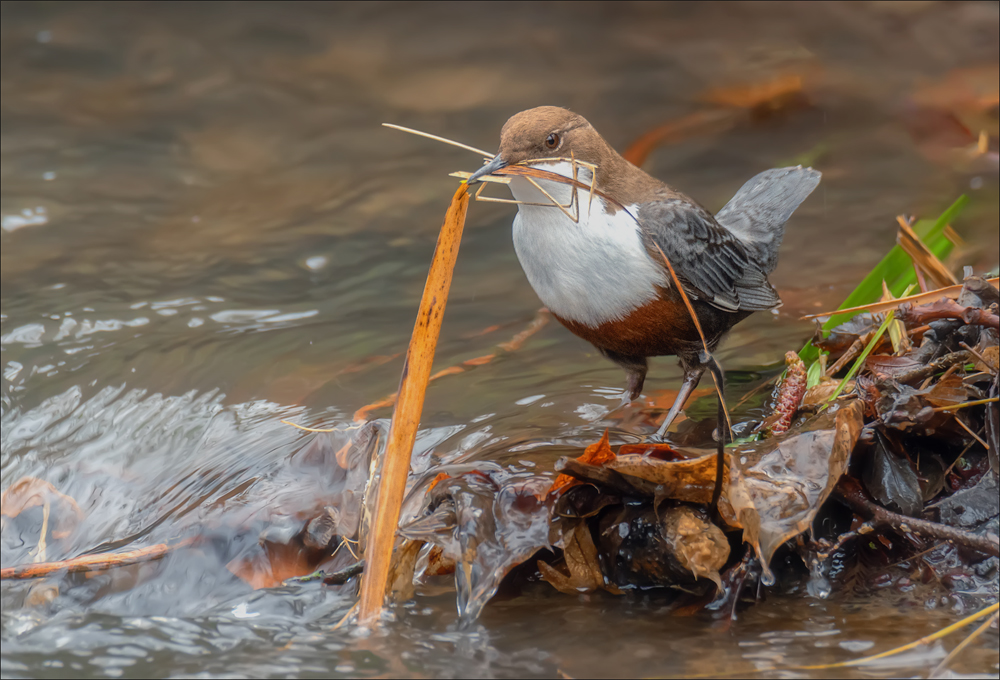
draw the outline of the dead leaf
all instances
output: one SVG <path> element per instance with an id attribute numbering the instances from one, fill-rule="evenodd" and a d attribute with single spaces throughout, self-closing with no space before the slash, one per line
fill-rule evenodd
<path id="1" fill-rule="evenodd" d="M 580 521 L 575 524 L 570 533 L 564 535 L 564 551 L 563 556 L 566 570 L 560 570 L 540 560 L 537 565 L 543 579 L 561 592 L 572 595 L 577 595 L 603 589 L 616 594 L 620 594 L 618 588 L 606 582 L 600 566 L 597 550 L 586 522 Z"/>
<path id="2" fill-rule="evenodd" d="M 965 384 L 963 379 L 959 376 L 952 374 L 934 384 L 927 392 L 924 396 L 927 402 L 936 407 L 952 406 L 966 401 L 969 395 L 967 386 Z"/>
<path id="3" fill-rule="evenodd" d="M 867 357 L 865 361 L 865 368 L 880 377 L 892 377 L 905 374 L 909 372 L 925 365 L 926 364 L 910 356 L 898 356 L 880 355 L 872 354 Z"/>
<path id="4" fill-rule="evenodd" d="M 673 547 L 674 553 L 681 565 L 690 571 L 697 578 L 703 577 L 713 581 L 721 591 L 722 585 L 719 570 L 725 565 L 730 553 L 729 543 L 721 529 L 703 515 L 689 506 L 683 505 L 666 509 L 661 521 L 661 528 L 668 543 Z"/>
<path id="5" fill-rule="evenodd" d="M 389 597 L 395 602 L 402 602 L 411 598 L 414 593 L 414 575 L 418 556 L 424 542 L 409 540 L 404 540 L 394 550 L 389 573 L 388 586 Z"/>
<path id="6" fill-rule="evenodd" d="M 986 360 L 987 364 L 977 358 L 976 362 L 976 370 L 991 373 L 996 373 L 1000 363 L 1000 345 L 993 344 L 980 351 L 982 358 Z"/>
<path id="7" fill-rule="evenodd" d="M 897 244 L 909 255 L 915 266 L 920 268 L 931 280 L 934 284 L 940 288 L 959 284 L 957 278 L 921 240 L 902 216 L 897 218 L 898 225 Z M 885 282 L 883 282 L 883 287 L 889 300 L 893 299 L 892 295 L 888 293 Z"/>
<path id="8" fill-rule="evenodd" d="M 582 463 L 598 466 L 601 466 L 615 459 L 615 454 L 610 447 L 608 431 L 606 429 L 601 439 L 597 442 L 587 447 L 582 455 L 575 459 Z M 560 474 L 555 480 L 547 492 L 550 494 L 556 491 L 563 491 L 567 488 L 576 484 L 581 483 L 577 479 L 565 474 Z"/>
<path id="9" fill-rule="evenodd" d="M 823 413 L 813 418 L 803 426 L 778 437 L 746 445 L 739 445 L 730 449 L 732 462 L 728 499 L 737 520 L 744 529 L 744 540 L 753 545 L 764 570 L 763 580 L 768 584 L 774 583 L 774 576 L 769 567 L 770 558 L 782 544 L 809 528 L 818 510 L 843 474 L 863 424 L 863 404 L 858 400 L 854 400 L 835 411 Z"/>
<path id="10" fill-rule="evenodd" d="M 923 496 L 917 476 L 906 460 L 887 450 L 885 441 L 880 441 L 865 459 L 863 478 L 865 489 L 885 507 L 911 517 L 919 517 L 923 507 Z"/>
<path id="11" fill-rule="evenodd" d="M 716 453 L 692 459 L 667 461 L 643 455 L 632 454 L 620 455 L 604 466 L 621 474 L 640 478 L 661 486 L 657 491 L 657 498 L 662 499 L 667 498 L 684 502 L 708 504 L 710 502 L 714 488 L 716 468 Z M 725 471 L 728 479 L 728 456 Z"/>

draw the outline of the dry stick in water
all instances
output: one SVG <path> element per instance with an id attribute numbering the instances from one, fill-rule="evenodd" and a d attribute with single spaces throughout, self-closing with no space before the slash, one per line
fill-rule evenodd
<path id="1" fill-rule="evenodd" d="M 429 383 L 446 376 L 461 373 L 489 363 L 499 356 L 502 352 L 507 353 L 515 351 L 521 347 L 527 339 L 543 328 L 549 322 L 551 315 L 545 307 L 539 309 L 532 321 L 527 328 L 517 334 L 507 341 L 497 345 L 497 350 L 488 354 L 469 359 L 458 364 L 441 370 L 430 377 Z M 371 412 L 381 408 L 392 406 L 396 403 L 398 391 L 380 400 L 359 408 L 353 415 L 353 422 L 358 423 L 364 423 L 370 420 Z M 312 431 L 325 431 L 323 430 L 308 430 Z"/>
<path id="2" fill-rule="evenodd" d="M 0 580 L 38 578 L 58 572 L 78 573 L 103 571 L 158 560 L 175 550 L 193 544 L 194 538 L 171 544 L 159 544 L 140 549 L 123 552 L 85 555 L 61 561 L 28 564 L 0 569 Z"/>
<path id="3" fill-rule="evenodd" d="M 398 397 L 390 428 L 367 549 L 365 575 L 362 581 L 358 617 L 359 624 L 367 626 L 377 621 L 383 605 L 400 511 L 410 466 L 410 461 L 452 277 L 467 213 L 469 198 L 464 182 L 455 193 L 440 233 L 421 301 L 403 369 Z"/>

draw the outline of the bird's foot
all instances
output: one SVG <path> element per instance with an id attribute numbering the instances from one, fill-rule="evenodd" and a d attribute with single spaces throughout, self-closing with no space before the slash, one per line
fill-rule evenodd
<path id="1" fill-rule="evenodd" d="M 631 405 L 635 398 L 630 390 L 626 388 L 623 392 L 619 405 L 614 409 L 615 411 L 623 409 Z"/>

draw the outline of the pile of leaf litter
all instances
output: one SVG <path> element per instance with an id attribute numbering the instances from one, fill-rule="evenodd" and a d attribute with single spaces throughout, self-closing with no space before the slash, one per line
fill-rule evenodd
<path id="1" fill-rule="evenodd" d="M 873 273 L 882 293 L 875 301 L 819 316 L 834 317 L 800 353 L 787 353 L 787 369 L 773 387 L 766 418 L 734 422 L 735 430 L 752 433 L 727 446 L 723 494 L 715 513 L 709 507 L 717 470 L 714 449 L 679 449 L 667 444 L 634 443 L 611 447 L 608 433 L 577 457 L 563 457 L 555 464 L 556 478 L 512 473 L 496 465 L 434 468 L 411 488 L 403 513 L 393 564 L 393 588 L 402 597 L 453 574 L 460 616 L 473 620 L 502 582 L 540 580 L 567 594 L 663 589 L 676 593 L 678 606 L 734 610 L 744 594 L 754 600 L 765 585 L 806 579 L 808 594 L 823 598 L 838 590 L 926 584 L 996 600 L 998 537 L 998 307 L 997 280 L 971 275 L 956 284 L 936 253 L 950 250 L 947 223 L 961 203 L 934 222 L 915 226 L 901 220 L 900 244 Z M 870 283 L 867 279 L 849 300 L 854 302 Z M 891 286 L 905 293 L 896 299 Z"/>

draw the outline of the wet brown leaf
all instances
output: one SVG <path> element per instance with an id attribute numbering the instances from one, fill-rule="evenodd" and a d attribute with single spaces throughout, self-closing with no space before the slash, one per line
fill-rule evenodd
<path id="1" fill-rule="evenodd" d="M 603 589 L 616 594 L 621 593 L 616 587 L 606 582 L 600 566 L 597 550 L 586 522 L 581 521 L 576 523 L 571 532 L 564 534 L 564 559 L 566 570 L 560 570 L 540 560 L 537 565 L 543 579 L 561 592 L 573 595 L 592 592 Z"/>
<path id="2" fill-rule="evenodd" d="M 924 365 L 924 363 L 909 356 L 901 356 L 877 355 L 873 354 L 868 356 L 865 361 L 865 367 L 870 371 L 880 377 L 891 377 L 904 374 Z"/>
<path id="3" fill-rule="evenodd" d="M 615 454 L 612 450 L 609 443 L 608 431 L 606 430 L 599 441 L 587 447 L 582 455 L 577 458 L 579 462 L 592 465 L 601 466 L 615 459 Z M 576 484 L 581 483 L 577 479 L 565 474 L 560 474 L 555 480 L 547 492 L 550 494 L 557 491 L 563 491 L 567 488 Z"/>
<path id="4" fill-rule="evenodd" d="M 917 476 L 906 460 L 887 449 L 888 442 L 880 441 L 865 459 L 865 466 L 862 478 L 866 489 L 881 505 L 908 516 L 918 517 L 923 508 L 923 496 Z"/>
<path id="5" fill-rule="evenodd" d="M 775 551 L 785 542 L 809 528 L 818 510 L 843 474 L 863 424 L 863 408 L 860 401 L 854 400 L 835 411 L 818 415 L 804 425 L 782 436 L 730 449 L 732 460 L 728 499 L 739 523 L 744 529 L 744 540 L 753 545 L 764 568 L 764 580 L 773 583 L 774 576 L 768 565 Z"/>
<path id="6" fill-rule="evenodd" d="M 679 506 L 667 509 L 661 521 L 662 530 L 667 541 L 673 548 L 676 557 L 682 566 L 689 570 L 697 578 L 706 578 L 713 581 L 721 590 L 722 584 L 719 571 L 726 562 L 730 553 L 729 543 L 721 529 L 702 514 L 687 506 Z"/>
<path id="7" fill-rule="evenodd" d="M 714 487 L 717 455 L 713 453 L 693 459 L 666 461 L 644 455 L 630 454 L 620 455 L 604 466 L 621 474 L 640 478 L 661 486 L 657 491 L 657 498 L 666 498 L 686 502 L 706 504 L 710 502 Z M 726 471 L 727 477 L 729 465 L 727 461 Z"/>
<path id="8" fill-rule="evenodd" d="M 956 375 L 952 374 L 934 384 L 927 392 L 924 396 L 927 402 L 936 407 L 950 406 L 965 402 L 968 398 L 968 389 L 961 377 Z"/>

